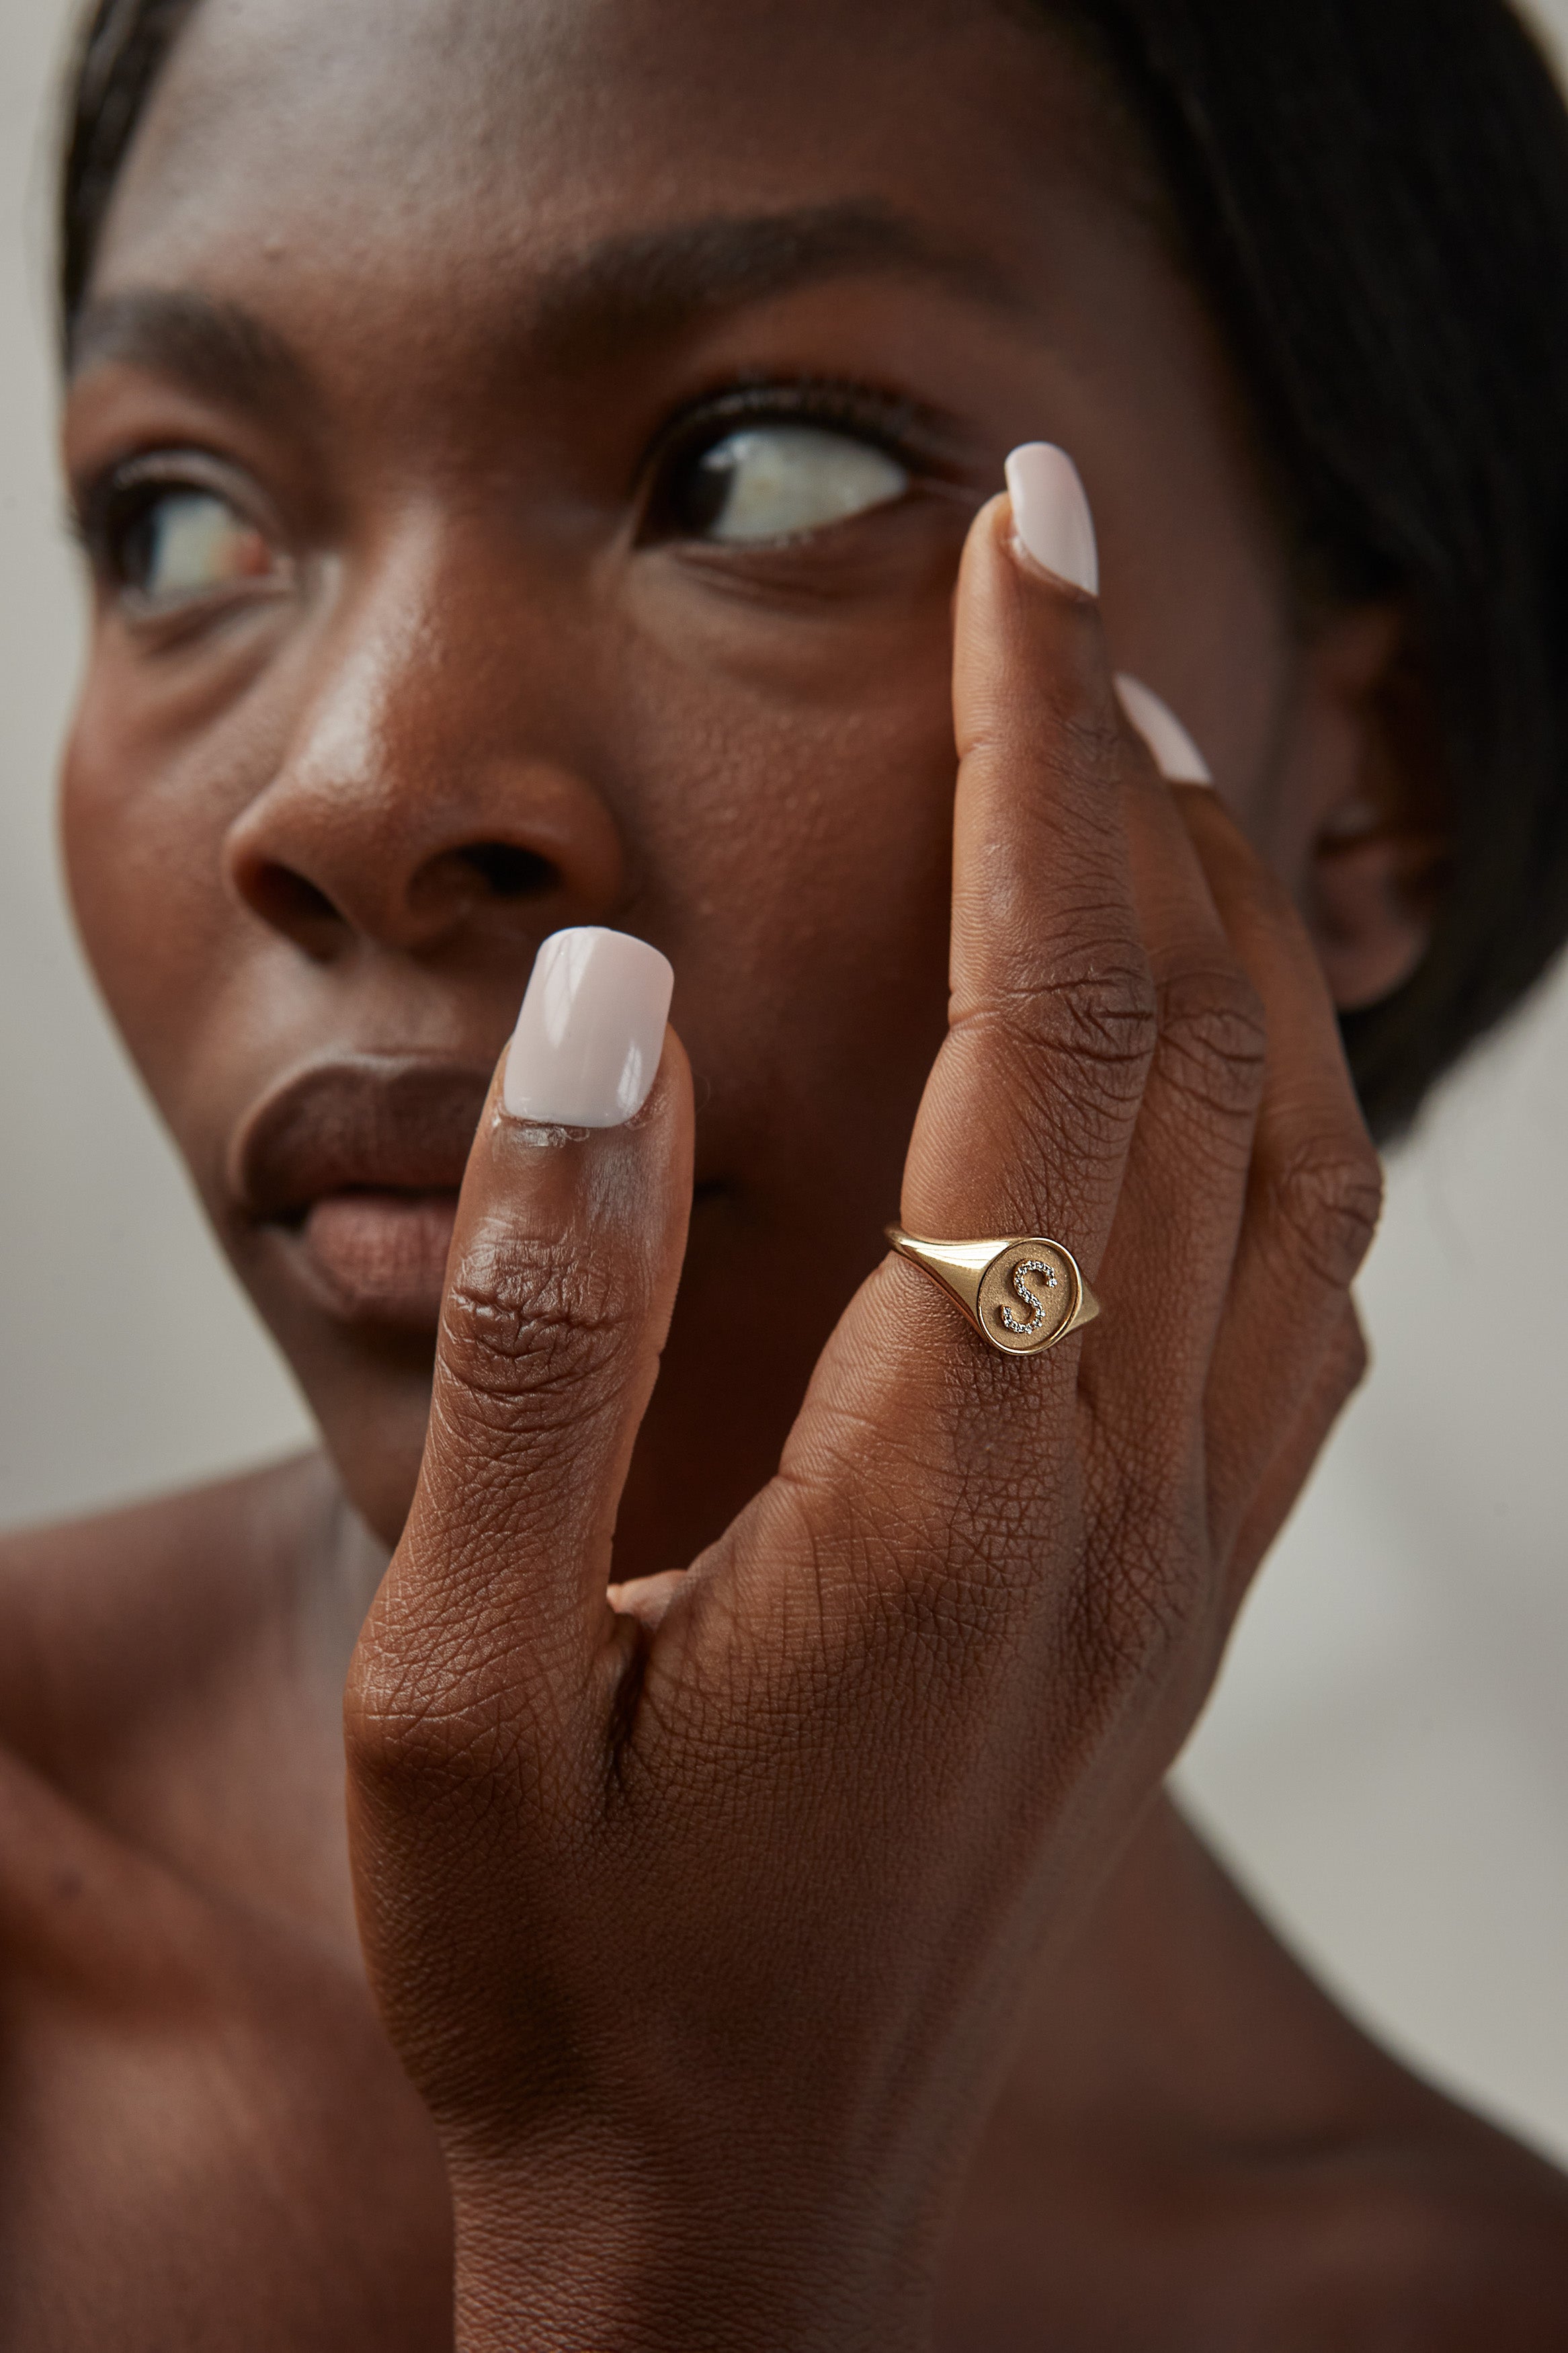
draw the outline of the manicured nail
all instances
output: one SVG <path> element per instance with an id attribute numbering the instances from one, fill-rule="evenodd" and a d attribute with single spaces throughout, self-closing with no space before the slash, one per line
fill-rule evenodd
<path id="1" fill-rule="evenodd" d="M 1099 595 L 1099 564 L 1096 536 L 1089 505 L 1076 467 L 1066 452 L 1054 445 L 1039 441 L 1016 448 L 1006 459 L 1005 475 L 1017 536 L 1031 557 L 1044 568 L 1091 596 Z"/>
<path id="2" fill-rule="evenodd" d="M 546 939 L 539 949 L 506 1061 L 502 1094 L 505 1110 L 519 1120 L 591 1128 L 616 1127 L 633 1116 L 646 1102 L 658 1067 L 673 986 L 673 968 L 660 953 L 639 939 L 603 927 L 564 929 Z"/>
<path id="3" fill-rule="evenodd" d="M 1167 705 L 1147 687 L 1127 674 L 1118 674 L 1114 682 L 1125 715 L 1147 745 L 1165 781 L 1213 786 L 1213 776 L 1193 738 Z"/>

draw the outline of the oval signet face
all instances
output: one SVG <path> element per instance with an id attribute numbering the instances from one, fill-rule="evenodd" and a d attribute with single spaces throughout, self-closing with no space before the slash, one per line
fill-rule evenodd
<path id="1" fill-rule="evenodd" d="M 1028 1356 L 1048 1346 L 1062 1334 L 1079 1305 L 1079 1289 L 1072 1261 L 1058 1246 L 1039 1239 L 1012 1242 L 989 1264 L 981 1281 L 976 1304 L 978 1318 L 987 1339 L 1005 1351 Z"/>

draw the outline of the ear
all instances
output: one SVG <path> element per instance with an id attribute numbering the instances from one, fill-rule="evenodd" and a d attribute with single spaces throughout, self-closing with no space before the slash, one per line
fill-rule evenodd
<path id="1" fill-rule="evenodd" d="M 1290 834 L 1286 860 L 1338 1008 L 1345 1012 L 1369 1007 L 1395 990 L 1412 974 L 1426 949 L 1450 856 L 1435 738 L 1426 691 L 1408 653 L 1407 620 L 1398 607 L 1379 604 L 1342 612 L 1330 620 L 1310 645 L 1280 796 Z"/>

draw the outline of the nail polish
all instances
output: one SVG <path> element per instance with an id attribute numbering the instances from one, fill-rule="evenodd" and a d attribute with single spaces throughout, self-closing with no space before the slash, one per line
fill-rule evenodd
<path id="1" fill-rule="evenodd" d="M 1145 743 L 1165 781 L 1213 786 L 1213 776 L 1191 735 L 1164 702 L 1135 678 L 1119 673 L 1113 681 L 1123 710 L 1131 723 Z"/>
<path id="2" fill-rule="evenodd" d="M 1028 554 L 1045 569 L 1092 596 L 1099 595 L 1099 565 L 1096 536 L 1089 505 L 1076 467 L 1065 451 L 1047 442 L 1035 442 L 1016 448 L 1006 459 L 1005 475 L 1016 534 Z"/>
<path id="3" fill-rule="evenodd" d="M 561 931 L 543 941 L 537 955 L 502 1075 L 504 1109 L 518 1120 L 592 1128 L 613 1128 L 635 1115 L 647 1099 L 658 1071 L 673 987 L 673 968 L 660 953 L 639 939 L 603 927 L 583 927 Z"/>

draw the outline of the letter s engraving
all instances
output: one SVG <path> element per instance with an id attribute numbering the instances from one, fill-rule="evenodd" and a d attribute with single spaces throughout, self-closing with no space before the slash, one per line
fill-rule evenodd
<path id="1" fill-rule="evenodd" d="M 1044 1261 L 1029 1259 L 1018 1262 L 1011 1271 L 1012 1286 L 1020 1302 L 1032 1311 L 1028 1321 L 1020 1321 L 1005 1303 L 998 1310 L 999 1319 L 1006 1329 L 1020 1336 L 1026 1336 L 1037 1330 L 1046 1318 L 1046 1307 L 1023 1279 L 1032 1273 L 1043 1277 L 1045 1288 L 1056 1288 L 1059 1281 L 1055 1270 Z"/>

